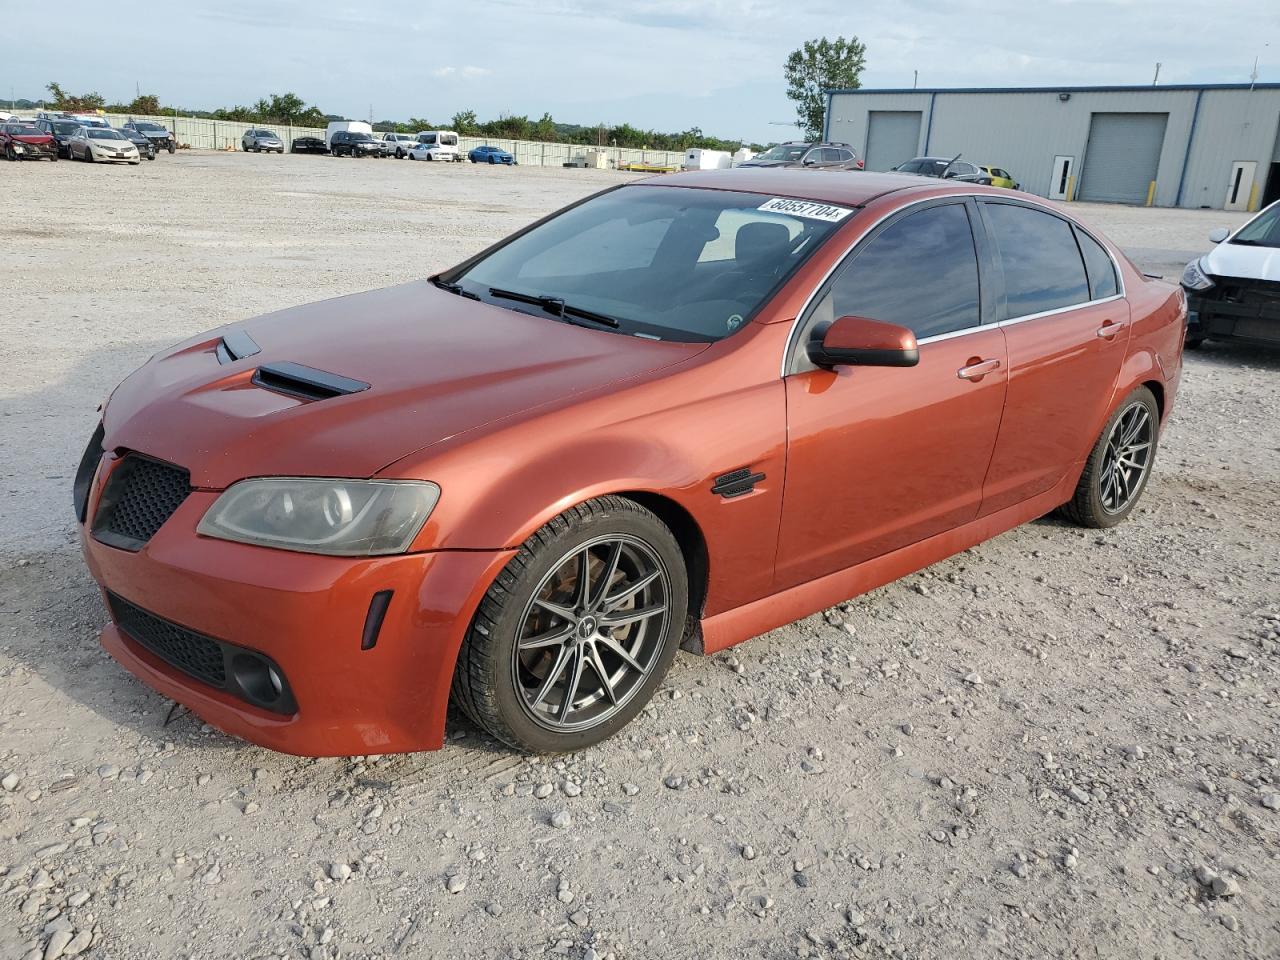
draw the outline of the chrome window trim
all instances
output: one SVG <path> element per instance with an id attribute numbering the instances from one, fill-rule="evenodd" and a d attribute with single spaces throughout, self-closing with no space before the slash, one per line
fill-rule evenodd
<path id="1" fill-rule="evenodd" d="M 960 337 L 983 330 L 997 328 L 1126 298 L 1127 294 L 1123 272 L 1115 255 L 1109 245 L 1080 223 L 1056 210 L 1034 200 L 1017 197 L 1008 198 L 965 191 L 959 191 L 948 194 L 935 194 L 917 199 L 880 216 L 864 230 L 860 237 L 849 245 L 815 285 L 792 321 L 785 344 L 780 369 L 780 379 L 789 376 L 787 368 L 803 319 L 813 304 L 819 292 L 859 245 L 878 227 L 888 219 L 914 206 L 936 200 L 973 198 L 978 202 L 1010 203 L 1036 209 L 1064 220 L 1094 240 L 1110 258 L 1115 272 L 1119 293 L 1110 297 L 1092 300 L 1048 311 L 1020 316 L 937 335 L 918 340 L 918 346 Z"/>

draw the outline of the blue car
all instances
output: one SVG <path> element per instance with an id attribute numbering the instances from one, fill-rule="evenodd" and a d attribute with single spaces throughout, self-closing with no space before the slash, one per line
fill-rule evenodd
<path id="1" fill-rule="evenodd" d="M 473 149 L 467 154 L 472 163 L 483 163 L 515 165 L 515 160 L 512 154 L 496 146 L 485 145 Z"/>

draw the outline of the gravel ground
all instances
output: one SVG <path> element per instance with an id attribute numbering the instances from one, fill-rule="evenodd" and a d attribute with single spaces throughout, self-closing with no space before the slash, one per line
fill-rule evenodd
<path id="1" fill-rule="evenodd" d="M 446 749 L 433 754 L 312 761 L 274 754 L 225 737 L 186 714 L 165 725 L 169 704 L 111 663 L 94 641 L 105 612 L 75 549 L 68 487 L 100 398 L 153 350 L 194 332 L 262 311 L 419 277 L 622 174 L 192 153 L 128 169 L 64 163 L 5 165 L 0 449 L 0 954 L 3 958 L 422 957 L 716 958 L 853 957 L 1275 958 L 1280 952 L 1280 604 L 1275 577 L 1280 565 L 1280 354 L 1215 344 L 1189 357 L 1182 392 L 1142 509 L 1115 531 L 1086 533 L 1051 518 L 1035 522 L 902 581 L 708 659 L 681 655 L 657 699 L 620 738 L 569 758 L 521 758 L 453 718 Z M 1240 222 L 1239 214 L 1097 207 L 1079 209 L 1150 271 L 1175 275 L 1213 227 Z"/>

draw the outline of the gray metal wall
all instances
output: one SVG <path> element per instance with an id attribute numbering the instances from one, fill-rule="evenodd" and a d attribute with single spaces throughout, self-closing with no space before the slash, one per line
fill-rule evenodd
<path id="1" fill-rule="evenodd" d="M 1093 112 L 1168 113 L 1168 121 L 1157 173 L 1156 206 L 1223 207 L 1233 161 L 1256 160 L 1257 195 L 1261 197 L 1280 124 L 1280 89 L 1179 89 L 1158 87 L 1119 90 L 1072 90 L 1068 99 L 1060 100 L 1058 90 L 954 92 L 942 91 L 865 91 L 831 94 L 827 137 L 849 142 L 865 157 L 869 111 L 921 111 L 923 120 L 917 153 L 947 156 L 963 153 L 966 159 L 1007 168 L 1029 193 L 1047 195 L 1055 155 L 1074 156 L 1077 182 L 1083 169 Z M 1188 151 L 1193 121 L 1196 130 Z"/>

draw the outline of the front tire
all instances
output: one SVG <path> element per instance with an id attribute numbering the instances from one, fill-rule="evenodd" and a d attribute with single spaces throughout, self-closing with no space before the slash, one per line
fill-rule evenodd
<path id="1" fill-rule="evenodd" d="M 1063 514 L 1074 523 L 1089 528 L 1109 528 L 1125 520 L 1136 506 L 1149 479 L 1157 448 L 1159 428 L 1159 409 L 1152 391 L 1143 385 L 1130 393 L 1108 419 L 1086 463 L 1072 500 L 1062 508 Z"/>
<path id="2" fill-rule="evenodd" d="M 499 740 L 524 751 L 546 753 L 577 750 L 608 738 L 627 725 L 649 700 L 667 672 L 682 638 L 687 616 L 688 580 L 679 543 L 656 515 L 632 500 L 608 495 L 579 505 L 552 520 L 530 537 L 489 587 L 459 653 L 453 681 L 453 699 L 475 723 Z"/>

